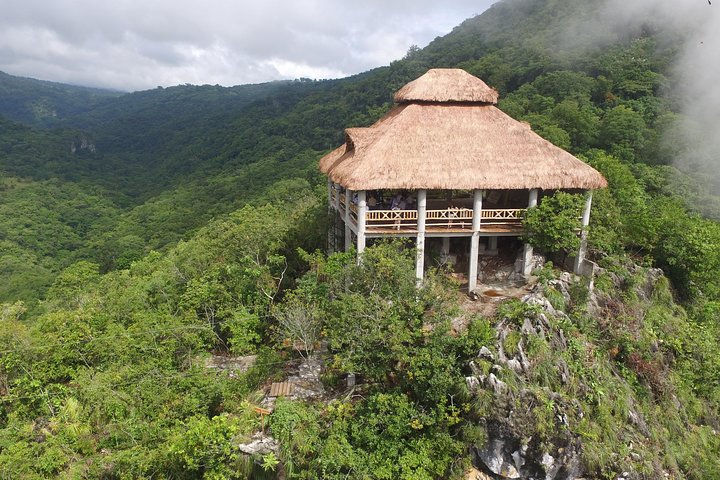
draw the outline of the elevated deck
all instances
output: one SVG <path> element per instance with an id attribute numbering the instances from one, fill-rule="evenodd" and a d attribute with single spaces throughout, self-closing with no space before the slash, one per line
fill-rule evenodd
<path id="1" fill-rule="evenodd" d="M 425 234 L 430 237 L 455 236 L 471 236 L 474 216 L 473 210 L 464 206 L 447 205 L 442 202 L 433 202 L 433 209 L 427 209 L 425 213 Z M 377 209 L 370 209 L 365 212 L 365 233 L 367 237 L 403 237 L 416 236 L 418 232 L 418 210 L 412 209 L 401 210 Z M 522 220 L 526 209 L 514 208 L 510 209 L 481 209 L 480 236 L 518 236 L 523 234 Z M 357 205 L 351 202 L 349 208 L 349 225 L 353 231 L 357 231 L 358 210 Z M 340 194 L 337 202 L 338 210 L 341 216 L 345 216 L 346 203 L 345 194 Z"/>

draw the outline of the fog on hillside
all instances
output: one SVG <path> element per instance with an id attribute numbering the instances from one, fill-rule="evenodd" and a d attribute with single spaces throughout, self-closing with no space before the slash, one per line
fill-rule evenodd
<path id="1" fill-rule="evenodd" d="M 677 46 L 679 54 L 678 59 L 671 73 L 670 88 L 667 94 L 675 99 L 683 116 L 676 126 L 666 131 L 666 140 L 669 148 L 676 149 L 675 166 L 699 178 L 709 179 L 715 194 L 720 194 L 720 157 L 720 136 L 717 131 L 720 126 L 720 89 L 716 87 L 720 76 L 720 2 L 716 6 L 709 0 L 607 0 L 602 14 L 617 28 L 629 28 L 636 29 L 643 25 L 667 31 L 682 43 Z"/>

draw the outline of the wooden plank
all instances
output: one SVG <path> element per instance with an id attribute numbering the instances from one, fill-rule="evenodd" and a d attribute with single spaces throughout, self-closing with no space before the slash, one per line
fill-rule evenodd
<path id="1" fill-rule="evenodd" d="M 481 224 L 480 233 L 516 233 L 521 234 L 524 230 L 522 224 Z"/>
<path id="2" fill-rule="evenodd" d="M 271 397 L 290 396 L 293 392 L 293 385 L 286 381 L 283 382 L 275 382 L 271 384 L 270 391 L 268 396 Z"/>

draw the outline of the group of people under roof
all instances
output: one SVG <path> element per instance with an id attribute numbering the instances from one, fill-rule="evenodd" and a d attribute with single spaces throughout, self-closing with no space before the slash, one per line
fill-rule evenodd
<path id="1" fill-rule="evenodd" d="M 411 210 L 415 209 L 415 199 L 409 192 L 403 191 L 399 191 L 393 196 L 385 197 L 382 190 L 367 191 L 366 204 L 369 210 Z M 357 193 L 354 193 L 352 199 L 352 203 L 357 204 L 358 200 Z"/>

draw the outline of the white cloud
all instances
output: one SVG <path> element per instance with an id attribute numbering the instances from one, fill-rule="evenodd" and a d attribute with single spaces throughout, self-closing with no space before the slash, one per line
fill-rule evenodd
<path id="1" fill-rule="evenodd" d="M 9 73 L 77 84 L 132 90 L 186 83 L 231 85 L 299 77 L 324 78 L 350 75 L 399 59 L 413 43 L 423 46 L 437 36 L 445 34 L 466 18 L 483 12 L 493 1 L 450 0 L 446 2 L 397 0 L 352 2 L 345 0 L 267 0 L 260 2 L 229 0 L 154 0 L 150 2 L 123 0 L 100 2 L 93 0 L 25 0 L 4 5 L 0 21 L 0 69 Z"/>

